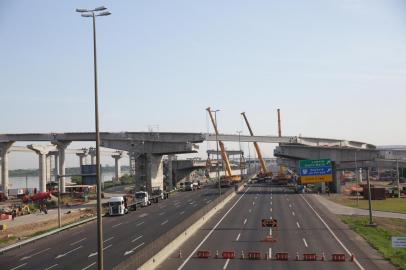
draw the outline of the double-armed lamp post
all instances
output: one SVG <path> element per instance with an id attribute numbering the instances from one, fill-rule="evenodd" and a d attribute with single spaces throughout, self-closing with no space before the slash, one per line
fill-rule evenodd
<path id="1" fill-rule="evenodd" d="M 96 171 L 97 193 L 97 229 L 98 261 L 98 269 L 103 270 L 103 240 L 102 219 L 101 196 L 101 190 L 100 167 L 100 143 L 99 120 L 98 97 L 97 67 L 96 40 L 96 17 L 103 16 L 107 16 L 111 14 L 106 7 L 102 6 L 94 9 L 76 9 L 76 12 L 80 12 L 82 17 L 91 17 L 93 22 L 93 31 L 94 63 L 94 77 L 95 109 L 95 127 L 96 139 L 95 137 L 96 145 Z"/>

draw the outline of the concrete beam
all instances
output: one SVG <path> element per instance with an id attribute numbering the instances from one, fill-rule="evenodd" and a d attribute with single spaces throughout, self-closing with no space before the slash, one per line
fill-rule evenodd
<path id="1" fill-rule="evenodd" d="M 147 153 L 159 155 L 179 154 L 184 153 L 196 153 L 199 148 L 198 145 L 192 143 L 186 142 L 178 143 L 180 142 L 145 142 L 123 141 L 108 141 L 102 140 L 100 144 L 104 147 L 110 148 L 117 149 L 134 153 Z"/>
<path id="2" fill-rule="evenodd" d="M 362 149 L 347 148 L 331 147 L 316 147 L 296 145 L 281 145 L 276 147 L 274 151 L 274 156 L 278 157 L 294 159 L 324 159 L 322 158 L 330 159 L 339 163 L 354 162 L 357 158 L 357 162 L 367 161 L 371 161 L 378 157 L 379 152 L 378 150 Z"/>

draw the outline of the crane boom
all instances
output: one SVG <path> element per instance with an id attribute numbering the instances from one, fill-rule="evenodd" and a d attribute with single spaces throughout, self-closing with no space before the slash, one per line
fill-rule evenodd
<path id="1" fill-rule="evenodd" d="M 232 172 L 230 164 L 224 145 L 222 141 L 218 141 L 220 147 L 221 153 L 222 158 L 224 162 L 227 176 L 232 177 Z M 208 111 L 215 131 L 216 135 L 220 135 L 219 134 L 216 121 L 214 118 L 210 107 L 209 106 L 206 110 Z"/>
<path id="2" fill-rule="evenodd" d="M 263 157 L 258 144 L 257 142 L 253 142 L 255 148 L 258 156 L 259 161 L 260 161 L 261 168 L 261 172 L 264 174 L 268 173 Z M 255 136 L 254 135 L 252 131 L 251 127 L 245 114 L 245 112 L 242 112 L 241 114 L 243 117 L 245 121 L 251 136 Z"/>

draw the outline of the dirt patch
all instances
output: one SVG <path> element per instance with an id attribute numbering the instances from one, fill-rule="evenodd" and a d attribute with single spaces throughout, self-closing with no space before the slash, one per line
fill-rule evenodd
<path id="1" fill-rule="evenodd" d="M 0 232 L 0 248 L 11 244 L 19 240 L 25 239 L 45 232 L 54 229 L 58 227 L 58 218 L 50 220 L 15 226 L 10 228 L 5 231 Z M 81 209 L 79 210 L 75 210 L 68 214 L 62 215 L 62 226 L 79 221 L 79 220 L 88 218 L 94 216 L 96 212 L 95 209 Z"/>

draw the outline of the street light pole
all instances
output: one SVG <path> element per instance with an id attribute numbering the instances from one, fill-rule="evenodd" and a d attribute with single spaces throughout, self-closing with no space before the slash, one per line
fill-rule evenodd
<path id="1" fill-rule="evenodd" d="M 367 179 L 368 193 L 368 197 L 369 215 L 369 222 L 368 226 L 375 226 L 377 225 L 373 223 L 372 211 L 371 198 L 371 194 L 370 177 L 370 169 L 368 166 L 367 171 Z"/>
<path id="2" fill-rule="evenodd" d="M 76 9 L 77 12 L 80 12 L 82 17 L 92 17 L 93 27 L 93 37 L 94 71 L 94 99 L 95 105 L 95 129 L 96 137 L 95 135 L 96 147 L 96 171 L 97 193 L 97 229 L 98 261 L 98 269 L 103 270 L 104 266 L 103 261 L 103 237 L 102 218 L 101 195 L 100 163 L 100 142 L 99 119 L 98 89 L 97 70 L 97 61 L 96 38 L 96 16 L 107 16 L 111 14 L 110 12 L 106 11 L 105 12 L 106 8 L 102 6 L 92 10 L 82 9 Z"/>

